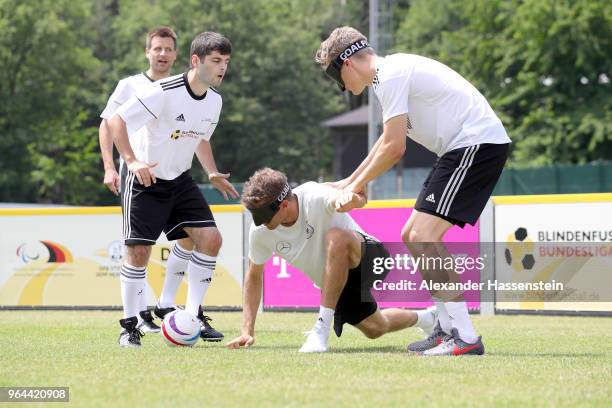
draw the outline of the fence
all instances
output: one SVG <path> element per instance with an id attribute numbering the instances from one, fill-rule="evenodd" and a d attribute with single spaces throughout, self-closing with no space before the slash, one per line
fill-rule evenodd
<path id="1" fill-rule="evenodd" d="M 543 167 L 519 169 L 509 168 L 504 169 L 501 177 L 492 195 L 524 195 L 547 194 L 590 193 L 612 192 L 612 163 L 596 163 L 584 165 L 559 165 Z M 430 170 L 429 168 L 405 168 L 399 177 L 397 172 L 394 168 L 374 182 L 373 199 L 416 198 L 426 177 Z"/>

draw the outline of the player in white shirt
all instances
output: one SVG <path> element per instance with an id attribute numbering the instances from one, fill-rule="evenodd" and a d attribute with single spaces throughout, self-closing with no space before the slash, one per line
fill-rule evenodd
<path id="1" fill-rule="evenodd" d="M 105 171 L 104 178 L 104 183 L 114 194 L 118 195 L 120 187 L 120 178 L 115 168 L 113 157 L 113 141 L 109 131 L 107 122 L 121 105 L 128 101 L 130 97 L 150 86 L 152 82 L 163 79 L 169 76 L 177 55 L 176 46 L 177 37 L 172 28 L 163 26 L 155 28 L 147 33 L 145 45 L 145 55 L 149 63 L 149 67 L 147 71 L 120 80 L 101 115 L 102 119 L 99 130 L 99 141 Z M 185 272 L 194 245 L 192 240 L 185 233 L 185 238 L 178 238 L 166 262 L 166 272 L 161 295 L 154 309 L 155 314 L 161 319 L 168 313 L 176 309 L 174 302 L 175 297 Z M 138 328 L 144 332 L 159 332 L 160 328 L 154 321 L 153 316 L 148 308 L 144 294 L 141 298 L 141 310 L 138 316 Z M 203 314 L 201 338 L 206 341 L 220 341 L 224 338 L 223 334 L 213 328 L 210 324 L 211 318 Z M 135 131 L 128 129 L 128 134 L 132 135 Z M 124 165 L 121 159 L 120 168 Z"/>
<path id="2" fill-rule="evenodd" d="M 348 178 L 335 183 L 336 187 L 354 192 L 362 191 L 368 182 L 384 173 L 404 156 L 408 136 L 437 155 L 438 159 L 424 184 L 414 209 L 402 231 L 402 239 L 412 252 L 423 252 L 432 257 L 449 255 L 442 245 L 423 245 L 423 243 L 440 243 L 450 227 L 456 225 L 462 227 L 467 223 L 474 225 L 488 201 L 506 162 L 510 141 L 502 124 L 482 94 L 470 83 L 450 68 L 432 59 L 410 54 L 396 54 L 380 58 L 368 44 L 365 36 L 352 27 L 342 27 L 334 30 L 326 40 L 322 42 L 315 59 L 341 88 L 360 95 L 367 86 L 372 86 L 382 107 L 384 127 L 382 134 L 366 158 Z M 439 325 L 429 339 L 408 345 L 408 351 L 426 355 L 484 354 L 484 346 L 474 330 L 462 295 L 432 292 L 439 314 Z M 435 271 L 428 278 L 439 280 L 452 279 L 453 271 Z"/>
<path id="3" fill-rule="evenodd" d="M 340 337 L 344 322 L 354 325 L 369 338 L 377 338 L 386 333 L 414 326 L 430 333 L 435 323 L 435 312 L 427 310 L 417 312 L 401 309 L 391 309 L 379 310 L 376 302 L 368 290 L 374 279 L 383 279 L 387 274 L 375 275 L 372 271 L 373 258 L 390 256 L 384 246 L 373 237 L 365 233 L 345 211 L 366 205 L 366 195 L 340 191 L 330 186 L 313 182 L 302 184 L 292 191 L 284 174 L 266 167 L 256 172 L 244 186 L 242 201 L 253 216 L 249 237 L 249 269 L 245 276 L 244 291 L 242 335 L 227 344 L 229 348 L 250 347 L 254 342 L 254 326 L 261 295 L 264 264 L 275 253 L 305 273 L 321 290 L 321 304 L 318 318 L 300 352 L 326 352 L 328 348 L 328 338 L 333 317 L 335 334 Z"/>
<path id="4" fill-rule="evenodd" d="M 145 283 L 147 265 L 151 248 L 163 230 L 170 241 L 189 236 L 195 245 L 194 250 L 185 256 L 188 285 L 188 294 L 185 309 L 206 323 L 200 306 L 211 279 L 222 240 L 209 207 L 190 174 L 189 170 L 195 153 L 209 175 L 209 180 L 223 194 L 238 197 L 237 190 L 226 180 L 230 175 L 218 173 L 209 140 L 218 122 L 221 109 L 221 97 L 213 87 L 221 84 L 230 60 L 231 46 L 230 41 L 218 33 L 206 32 L 196 36 L 191 45 L 190 56 L 191 69 L 187 72 L 153 83 L 133 96 L 119 107 L 107 124 L 115 144 L 125 163 L 122 169 L 122 200 L 124 240 L 128 250 L 121 272 L 122 297 L 124 306 L 124 318 L 120 322 L 123 329 L 119 342 L 122 346 L 140 346 L 141 333 L 136 327 L 140 301 Z"/>
<path id="5" fill-rule="evenodd" d="M 113 116 L 118 108 L 137 92 L 141 91 L 155 81 L 166 78 L 170 75 L 172 67 L 176 59 L 176 35 L 170 27 L 157 27 L 146 34 L 145 55 L 149 63 L 149 67 L 147 71 L 120 80 L 117 85 L 100 116 L 102 119 L 99 130 L 99 141 L 105 171 L 104 178 L 104 183 L 110 191 L 117 195 L 119 194 L 120 177 L 115 167 L 113 159 L 113 141 L 108 129 L 107 121 Z M 129 129 L 128 133 L 134 133 Z"/>

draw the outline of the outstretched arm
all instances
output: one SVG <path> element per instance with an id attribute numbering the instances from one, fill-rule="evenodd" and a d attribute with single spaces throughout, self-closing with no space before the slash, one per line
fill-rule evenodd
<path id="1" fill-rule="evenodd" d="M 264 265 L 257 265 L 249 261 L 249 268 L 245 276 L 243 308 L 243 319 L 242 334 L 225 345 L 231 349 L 238 349 L 242 346 L 249 347 L 254 343 L 254 331 L 257 312 L 260 303 L 263 284 L 263 275 Z"/>
<path id="2" fill-rule="evenodd" d="M 345 188 L 348 190 L 357 193 L 363 190 L 367 183 L 385 172 L 389 169 L 403 157 L 406 147 L 407 122 L 406 115 L 398 115 L 385 122 L 383 133 L 379 139 L 378 147 L 372 150 L 366 159 L 367 162 L 359 174 L 351 180 L 350 184 Z"/>
<path id="3" fill-rule="evenodd" d="M 370 151 L 367 156 L 358 167 L 354 170 L 352 174 L 346 178 L 335 182 L 324 183 L 338 189 L 344 189 L 356 179 L 364 170 L 369 164 L 372 160 L 382 141 L 382 136 L 376 142 Z"/>

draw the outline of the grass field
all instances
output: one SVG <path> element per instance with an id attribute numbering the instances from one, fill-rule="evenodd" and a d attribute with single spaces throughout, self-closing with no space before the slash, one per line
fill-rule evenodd
<path id="1" fill-rule="evenodd" d="M 100 406 L 161 407 L 200 406 L 565 406 L 612 406 L 612 318 L 516 316 L 474 317 L 475 325 L 483 337 L 487 351 L 486 356 L 425 358 L 407 355 L 404 351 L 407 342 L 420 338 L 420 332 L 410 329 L 370 341 L 347 325 L 341 339 L 331 338 L 332 352 L 321 355 L 302 355 L 297 352 L 304 339 L 302 332 L 309 329 L 315 318 L 313 313 L 264 313 L 258 317 L 256 344 L 249 350 L 229 351 L 220 344 L 199 343 L 193 348 L 168 348 L 158 335 L 147 334 L 140 349 L 120 349 L 117 344 L 119 312 L 33 311 L 0 311 L 0 386 L 70 386 L 70 405 L 89 407 Z M 241 313 L 211 313 L 214 326 L 225 333 L 227 340 L 238 334 L 241 321 Z"/>

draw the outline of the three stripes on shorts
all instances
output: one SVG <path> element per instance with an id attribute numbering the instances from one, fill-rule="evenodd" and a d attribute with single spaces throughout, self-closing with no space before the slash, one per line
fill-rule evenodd
<path id="1" fill-rule="evenodd" d="M 448 216 L 451 205 L 464 180 L 469 169 L 480 146 L 481 145 L 475 145 L 467 148 L 465 150 L 459 165 L 453 172 L 442 194 L 442 196 L 437 206 L 436 213 L 446 216 Z"/>

